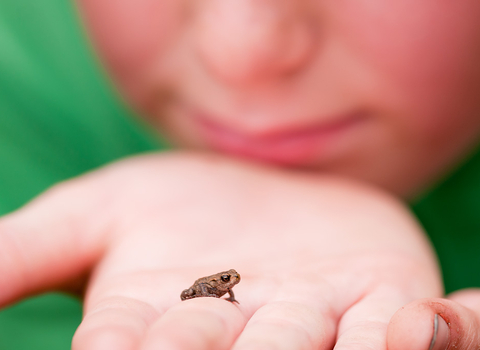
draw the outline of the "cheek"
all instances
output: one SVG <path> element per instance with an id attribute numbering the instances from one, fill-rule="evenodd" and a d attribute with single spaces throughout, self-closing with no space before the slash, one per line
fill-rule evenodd
<path id="1" fill-rule="evenodd" d="M 370 2 L 361 1 L 344 5 L 344 25 L 350 33 L 355 33 L 352 44 L 359 57 L 365 60 L 378 75 L 380 88 L 372 98 L 377 105 L 385 104 L 386 108 L 394 108 L 392 115 L 396 115 L 400 124 L 422 135 L 433 138 L 443 136 L 453 128 L 468 128 L 476 120 L 475 115 L 480 109 L 479 97 L 480 89 L 480 36 L 480 2 L 471 0 L 441 2 L 430 0 L 407 0 L 397 1 L 390 0 Z"/>
<path id="2" fill-rule="evenodd" d="M 121 76 L 138 73 L 144 67 L 151 63 L 166 44 L 173 30 L 177 25 L 179 8 L 178 0 L 101 0 L 81 0 L 77 2 L 87 30 L 90 35 L 94 45 L 99 54 L 105 62 L 107 67 L 114 75 Z"/>

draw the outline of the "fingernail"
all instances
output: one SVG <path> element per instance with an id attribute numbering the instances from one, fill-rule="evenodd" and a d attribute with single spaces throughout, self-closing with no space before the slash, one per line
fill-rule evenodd
<path id="1" fill-rule="evenodd" d="M 446 350 L 448 346 L 449 342 L 449 328 L 446 322 L 442 317 L 435 313 L 434 319 L 434 323 L 433 336 L 430 345 L 429 350 Z"/>

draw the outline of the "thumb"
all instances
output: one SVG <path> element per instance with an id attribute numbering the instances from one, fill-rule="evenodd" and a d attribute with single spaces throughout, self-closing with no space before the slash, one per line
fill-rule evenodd
<path id="1" fill-rule="evenodd" d="M 479 331 L 480 327 L 479 321 L 477 313 L 470 309 L 465 307 L 454 301 L 436 298 L 418 300 L 411 303 L 399 310 L 392 318 L 388 327 L 387 337 L 388 347 L 389 350 L 411 349 L 412 350 L 444 350 L 448 349 L 469 350 L 479 349 L 480 343 Z"/>
<path id="2" fill-rule="evenodd" d="M 98 196 L 81 181 L 74 180 L 56 186 L 19 210 L 0 218 L 0 306 L 4 306 L 28 295 L 65 286 L 69 282 L 79 278 L 87 272 L 102 253 L 105 228 L 107 221 L 100 214 Z"/>

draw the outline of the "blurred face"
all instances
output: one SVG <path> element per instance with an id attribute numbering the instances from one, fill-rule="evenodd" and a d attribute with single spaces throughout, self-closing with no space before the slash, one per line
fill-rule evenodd
<path id="1" fill-rule="evenodd" d="M 433 0 L 201 0 L 78 0 L 88 31 L 108 71 L 126 99 L 173 143 L 182 147 L 208 150 L 279 165 L 344 175 L 368 181 L 401 195 L 412 195 L 449 169 L 476 145 L 480 131 L 480 2 L 476 0 L 441 1 Z"/>

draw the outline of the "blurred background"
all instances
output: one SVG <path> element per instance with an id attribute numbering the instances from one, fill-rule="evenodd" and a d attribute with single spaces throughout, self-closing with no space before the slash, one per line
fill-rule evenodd
<path id="1" fill-rule="evenodd" d="M 131 154 L 164 148 L 162 143 L 126 109 L 109 84 L 91 50 L 82 30 L 73 1 L 52 0 L 46 1 L 24 0 L 1 0 L 0 5 L 0 215 L 6 214 L 18 208 L 55 183 L 72 177 L 111 161 Z M 35 349 L 63 350 L 70 349 L 71 338 L 81 319 L 81 306 L 79 300 L 73 297 L 59 294 L 50 294 L 30 299 L 0 312 L 0 349 L 14 350 Z"/>

